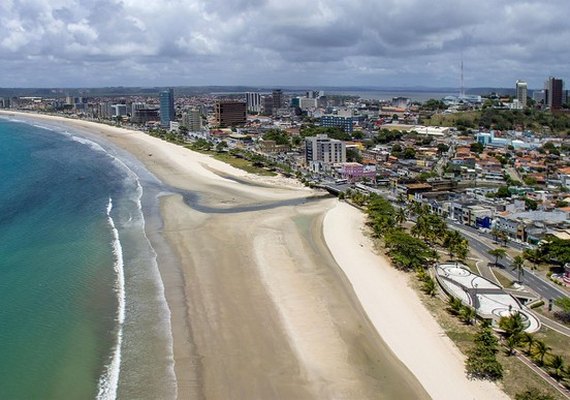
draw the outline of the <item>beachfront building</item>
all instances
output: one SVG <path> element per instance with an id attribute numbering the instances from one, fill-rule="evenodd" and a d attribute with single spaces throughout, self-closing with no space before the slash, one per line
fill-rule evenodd
<path id="1" fill-rule="evenodd" d="M 182 118 L 182 123 L 181 125 L 187 128 L 189 132 L 197 132 L 201 131 L 202 127 L 202 118 L 200 110 L 197 108 L 194 108 L 187 110 L 183 113 Z"/>
<path id="2" fill-rule="evenodd" d="M 376 167 L 373 165 L 365 166 L 359 163 L 355 162 L 347 162 L 341 164 L 340 170 L 340 174 L 342 178 L 347 180 L 351 183 L 366 180 L 371 182 L 375 182 L 376 176 Z"/>
<path id="3" fill-rule="evenodd" d="M 112 117 L 119 117 L 126 116 L 127 114 L 127 105 L 125 104 L 114 104 L 111 106 L 112 112 Z"/>
<path id="4" fill-rule="evenodd" d="M 170 88 L 160 92 L 159 96 L 160 104 L 160 117 L 161 127 L 164 128 L 169 129 L 170 125 L 170 122 L 175 120 L 176 118 L 174 102 L 174 94 L 173 89 Z"/>
<path id="5" fill-rule="evenodd" d="M 160 112 L 159 108 L 153 107 L 147 107 L 146 104 L 143 108 L 133 106 L 133 109 L 131 117 L 131 122 L 141 124 L 145 124 L 148 122 L 154 122 L 160 120 Z"/>
<path id="6" fill-rule="evenodd" d="M 231 127 L 243 125 L 247 122 L 246 111 L 246 103 L 237 101 L 217 101 L 215 104 L 215 118 L 216 124 L 220 127 Z"/>
<path id="7" fill-rule="evenodd" d="M 325 134 L 321 134 L 313 137 L 309 137 L 305 138 L 305 160 L 308 166 L 312 162 L 321 162 L 327 164 L 342 163 L 346 162 L 346 147 L 344 142 L 330 138 Z"/>

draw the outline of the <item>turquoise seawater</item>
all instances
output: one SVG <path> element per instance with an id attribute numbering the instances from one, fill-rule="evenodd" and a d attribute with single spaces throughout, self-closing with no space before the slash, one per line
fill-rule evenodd
<path id="1" fill-rule="evenodd" d="M 174 393 L 164 388 L 173 384 L 168 349 L 169 326 L 164 323 L 165 314 L 153 251 L 146 239 L 140 203 L 141 187 L 131 172 L 98 146 L 72 136 L 22 123 L 0 119 L 0 399 L 108 399 L 117 396 L 124 398 L 165 398 Z"/>

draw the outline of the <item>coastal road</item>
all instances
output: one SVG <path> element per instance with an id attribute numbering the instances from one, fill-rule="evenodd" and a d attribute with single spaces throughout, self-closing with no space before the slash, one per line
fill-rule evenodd
<path id="1" fill-rule="evenodd" d="M 524 284 L 536 292 L 541 297 L 545 299 L 556 299 L 569 296 L 568 294 L 553 284 L 534 274 L 533 271 L 525 268 L 525 272 L 523 278 Z M 489 262 L 494 262 L 494 257 L 488 254 L 488 251 L 495 248 L 476 236 L 481 234 L 474 234 L 471 230 L 466 230 L 463 226 L 455 224 L 449 224 L 449 227 L 463 233 L 469 242 L 471 247 L 489 260 Z M 517 279 L 516 272 L 512 270 L 512 259 L 507 256 L 502 262 L 503 266 L 502 270 L 515 280 Z"/>
<path id="2" fill-rule="evenodd" d="M 471 247 L 482 255 L 490 262 L 494 262 L 494 258 L 487 252 L 496 247 L 487 243 L 486 240 L 492 240 L 492 236 L 471 227 L 468 227 L 457 222 L 447 219 L 446 221 L 449 228 L 459 231 L 466 237 Z M 536 292 L 542 299 L 557 299 L 563 297 L 568 297 L 568 293 L 559 288 L 554 284 L 534 274 L 534 271 L 525 268 L 523 280 L 525 285 Z M 512 259 L 508 256 L 501 262 L 504 266 L 503 270 L 514 280 L 517 280 L 516 272 L 512 271 Z M 386 192 L 383 196 L 393 203 L 393 206 L 398 208 L 402 207 L 391 193 Z M 524 246 L 515 242 L 510 242 L 511 246 L 519 250 L 524 250 Z M 413 218 L 409 219 L 414 222 Z"/>

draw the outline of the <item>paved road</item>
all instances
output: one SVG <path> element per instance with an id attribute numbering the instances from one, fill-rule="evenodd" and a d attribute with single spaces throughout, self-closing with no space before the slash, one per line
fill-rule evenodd
<path id="1" fill-rule="evenodd" d="M 490 262 L 494 262 L 494 257 L 488 254 L 488 251 L 496 247 L 487 243 L 487 240 L 493 240 L 492 235 L 482 232 L 477 229 L 470 227 L 448 220 L 447 221 L 448 227 L 460 231 L 468 239 L 469 245 L 483 256 Z M 568 297 L 568 293 L 559 288 L 554 284 L 534 274 L 534 271 L 525 268 L 525 273 L 523 279 L 525 285 L 536 292 L 542 299 L 555 299 L 563 297 Z M 503 267 L 503 271 L 507 273 L 513 280 L 517 280 L 516 272 L 511 270 L 512 258 L 508 257 L 502 260 Z M 403 207 L 397 201 L 394 196 L 388 192 L 382 195 L 392 202 L 394 207 Z M 512 241 L 508 243 L 513 247 L 521 250 L 526 248 L 522 245 Z M 409 220 L 414 221 L 414 217 Z"/>
<path id="2" fill-rule="evenodd" d="M 540 296 L 545 299 L 556 299 L 561 297 L 568 296 L 567 293 L 553 284 L 534 274 L 532 270 L 526 269 L 523 279 L 525 284 Z M 494 257 L 488 254 L 488 251 L 496 247 L 487 243 L 476 236 L 481 236 L 479 232 L 476 234 L 460 225 L 454 224 L 449 224 L 450 227 L 463 233 L 469 242 L 470 246 L 491 262 L 494 262 Z M 516 272 L 512 270 L 510 256 L 500 262 L 505 266 L 501 269 L 515 280 L 517 279 Z"/>

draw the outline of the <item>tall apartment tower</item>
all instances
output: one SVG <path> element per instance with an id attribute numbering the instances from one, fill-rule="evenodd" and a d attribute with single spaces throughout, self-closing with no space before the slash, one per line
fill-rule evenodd
<path id="1" fill-rule="evenodd" d="M 247 112 L 252 113 L 260 113 L 261 111 L 261 94 L 253 92 L 247 92 L 246 95 L 246 100 Z"/>
<path id="2" fill-rule="evenodd" d="M 283 93 L 281 89 L 276 89 L 272 91 L 273 105 L 273 112 L 275 112 L 280 108 L 282 108 L 284 103 L 283 100 Z"/>
<path id="3" fill-rule="evenodd" d="M 305 137 L 305 160 L 307 164 L 311 163 L 313 161 L 318 161 L 329 164 L 346 162 L 346 148 L 345 143 L 339 140 L 328 138 L 327 134 L 320 134 L 313 137 Z"/>
<path id="4" fill-rule="evenodd" d="M 160 122 L 162 128 L 170 128 L 170 121 L 175 121 L 176 117 L 175 109 L 174 104 L 174 93 L 172 88 L 165 90 L 160 92 L 159 96 L 160 104 Z"/>
<path id="5" fill-rule="evenodd" d="M 247 120 L 246 115 L 246 102 L 226 101 L 217 101 L 215 104 L 215 117 L 217 125 L 221 127 L 228 127 L 241 125 L 245 124 Z"/>
<path id="6" fill-rule="evenodd" d="M 549 77 L 545 84 L 545 102 L 546 106 L 552 110 L 556 110 L 562 108 L 563 101 L 564 83 L 562 79 L 558 79 L 553 77 Z"/>
<path id="7" fill-rule="evenodd" d="M 193 108 L 188 110 L 183 113 L 182 120 L 182 125 L 186 127 L 189 132 L 197 132 L 201 131 L 202 127 L 202 119 L 200 111 L 198 108 Z"/>
<path id="8" fill-rule="evenodd" d="M 516 82 L 516 97 L 519 102 L 524 109 L 527 105 L 528 87 L 528 86 L 526 81 L 518 80 Z"/>

